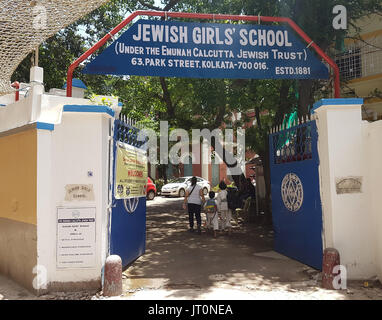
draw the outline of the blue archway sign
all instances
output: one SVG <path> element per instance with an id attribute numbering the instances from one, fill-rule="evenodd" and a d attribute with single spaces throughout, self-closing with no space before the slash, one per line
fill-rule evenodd
<path id="1" fill-rule="evenodd" d="M 273 79 L 329 79 L 328 67 L 318 59 L 316 55 L 300 41 L 290 28 L 282 26 L 273 26 L 238 24 L 195 23 L 168 21 L 146 20 L 141 19 L 134 24 L 107 48 L 84 68 L 83 72 L 91 74 L 130 75 L 199 78 Z"/>

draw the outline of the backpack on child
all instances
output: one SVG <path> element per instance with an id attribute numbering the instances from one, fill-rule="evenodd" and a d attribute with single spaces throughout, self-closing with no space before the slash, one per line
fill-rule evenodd
<path id="1" fill-rule="evenodd" d="M 228 208 L 232 210 L 234 210 L 239 207 L 237 205 L 238 199 L 238 191 L 234 188 L 227 188 L 227 196 Z"/>
<path id="2" fill-rule="evenodd" d="M 208 213 L 212 214 L 216 212 L 216 204 L 215 200 L 214 200 L 208 199 L 210 200 L 207 200 L 205 207 L 205 212 Z"/>

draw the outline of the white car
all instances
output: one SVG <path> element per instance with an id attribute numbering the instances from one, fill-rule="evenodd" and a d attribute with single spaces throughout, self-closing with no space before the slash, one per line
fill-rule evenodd
<path id="1" fill-rule="evenodd" d="M 164 196 L 171 196 L 184 197 L 186 193 L 186 191 L 191 185 L 191 180 L 192 176 L 188 176 L 186 177 L 182 177 L 176 178 L 169 183 L 163 186 L 161 190 L 161 195 Z M 205 195 L 207 195 L 211 188 L 210 183 L 206 180 L 200 177 L 196 177 L 197 179 L 197 184 L 201 186 L 203 191 Z"/>

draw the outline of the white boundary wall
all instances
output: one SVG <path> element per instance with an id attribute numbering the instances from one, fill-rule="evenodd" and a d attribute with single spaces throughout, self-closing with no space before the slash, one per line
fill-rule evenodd
<path id="1" fill-rule="evenodd" d="M 368 172 L 369 180 L 367 192 L 369 194 L 367 206 L 369 206 L 372 213 L 372 221 L 374 221 L 373 231 L 375 234 L 375 257 L 377 273 L 379 279 L 382 283 L 382 121 L 378 121 L 371 123 L 364 123 L 364 135 L 366 143 L 368 162 Z"/>
<path id="2" fill-rule="evenodd" d="M 0 132 L 6 132 L 32 124 L 36 124 L 37 134 L 37 267 L 34 271 L 36 275 L 34 288 L 41 294 L 47 289 L 51 291 L 92 290 L 101 288 L 102 269 L 108 253 L 109 246 L 108 237 L 110 201 L 109 196 L 109 184 L 110 176 L 109 165 L 110 143 L 109 138 L 112 133 L 112 129 L 115 112 L 121 111 L 118 106 L 108 107 L 95 105 L 89 100 L 78 98 L 69 98 L 44 94 L 44 87 L 31 78 L 32 88 L 28 97 L 17 102 L 0 107 Z M 95 259 L 91 266 L 76 267 L 72 264 L 67 268 L 58 267 L 57 258 L 57 231 L 58 227 L 57 214 L 58 208 L 95 208 L 95 239 L 93 243 Z M 66 189 L 67 185 L 91 185 L 94 196 L 82 200 L 66 198 Z M 42 82 L 42 69 L 38 68 L 41 79 L 37 82 Z"/>
<path id="3" fill-rule="evenodd" d="M 323 212 L 323 248 L 333 247 L 339 251 L 341 263 L 347 268 L 348 279 L 365 279 L 374 278 L 377 274 L 382 281 L 382 193 L 382 144 L 382 121 L 371 123 L 362 121 L 361 107 L 363 103 L 362 99 L 323 99 L 315 105 L 315 115 L 319 135 L 318 145 L 320 161 L 320 173 L 321 197 Z M 336 183 L 341 179 L 354 177 L 362 181 L 360 193 L 337 193 Z"/>
<path id="4" fill-rule="evenodd" d="M 88 284 L 91 289 L 98 284 L 101 286 L 101 273 L 108 251 L 108 185 L 109 177 L 108 164 L 109 146 L 108 135 L 111 117 L 104 113 L 64 112 L 62 118 L 62 123 L 55 126 L 53 131 L 43 130 L 38 130 L 38 167 L 37 176 L 38 190 L 37 208 L 38 226 L 37 230 L 38 236 L 38 264 L 47 269 L 47 281 L 52 290 L 71 289 L 79 289 L 75 282 L 79 282 L 85 289 Z M 96 214 L 95 263 L 93 267 L 79 268 L 71 267 L 63 269 L 57 266 L 57 208 L 95 208 Z M 94 192 L 94 199 L 86 201 L 80 200 L 65 201 L 66 191 L 66 185 L 91 185 Z M 72 282 L 67 286 L 65 282 Z"/>

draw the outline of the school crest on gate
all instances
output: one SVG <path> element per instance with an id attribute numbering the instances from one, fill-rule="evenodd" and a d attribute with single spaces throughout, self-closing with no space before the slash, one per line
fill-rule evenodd
<path id="1" fill-rule="evenodd" d="M 138 206 L 139 202 L 140 199 L 137 197 L 133 198 L 130 198 L 122 200 L 124 201 L 124 207 L 127 212 L 131 214 L 135 212 Z"/>
<path id="2" fill-rule="evenodd" d="M 303 191 L 303 187 L 302 183 L 300 179 L 295 173 L 289 173 L 285 175 L 282 181 L 281 188 L 281 193 L 283 202 L 285 206 L 289 211 L 296 212 L 301 208 L 303 202 L 304 196 Z"/>

